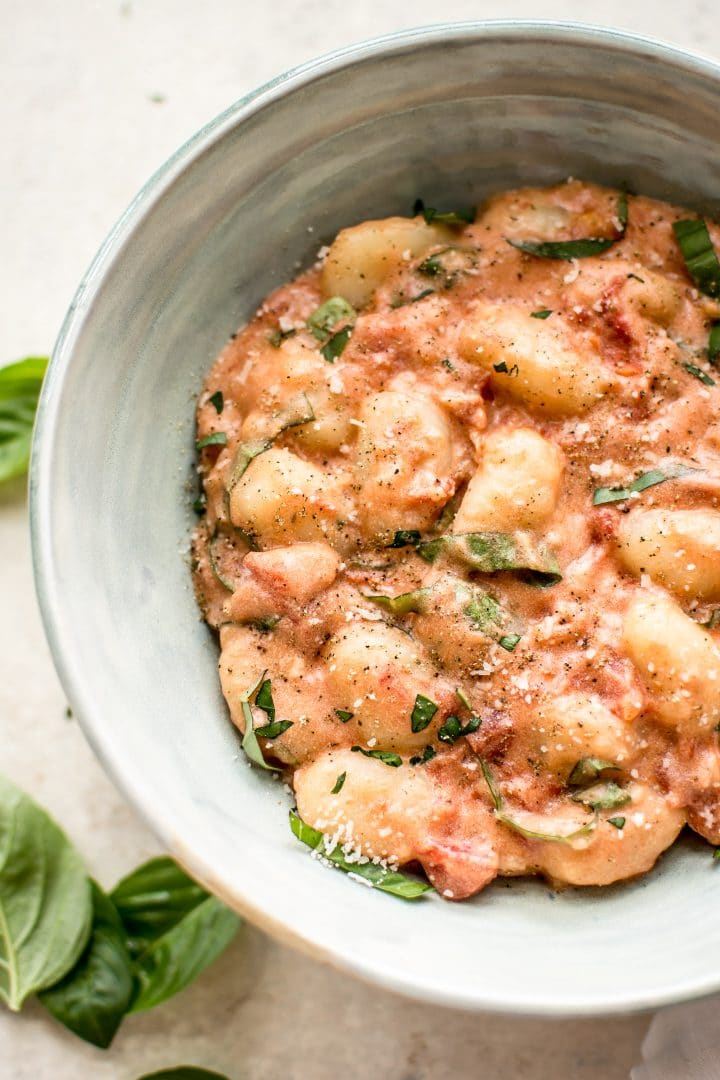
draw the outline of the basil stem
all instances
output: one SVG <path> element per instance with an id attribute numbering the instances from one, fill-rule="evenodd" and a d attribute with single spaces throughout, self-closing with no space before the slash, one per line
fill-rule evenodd
<path id="1" fill-rule="evenodd" d="M 561 241 L 522 241 L 506 240 L 510 245 L 524 253 L 543 258 L 569 260 L 597 255 L 607 250 L 624 237 L 628 221 L 628 201 L 626 193 L 620 193 L 617 205 L 617 217 L 619 225 L 612 238 L 591 238 Z"/>
<path id="2" fill-rule="evenodd" d="M 674 222 L 673 230 L 689 274 L 699 290 L 707 295 L 716 298 L 720 297 L 720 264 L 706 222 L 701 219 L 687 219 Z"/>
<path id="3" fill-rule="evenodd" d="M 328 851 L 325 846 L 324 835 L 303 821 L 296 812 L 290 811 L 290 827 L 296 838 L 309 847 L 319 856 L 333 864 L 336 868 L 356 878 L 360 878 L 372 887 L 405 900 L 413 900 L 432 890 L 432 886 L 419 879 L 372 862 L 352 862 L 337 845 Z"/>
<path id="4" fill-rule="evenodd" d="M 596 489 L 593 495 L 593 505 L 597 506 L 624 500 L 629 498 L 634 493 L 639 492 L 668 480 L 682 477 L 701 470 L 680 464 L 675 464 L 659 469 L 653 469 L 641 475 L 625 487 L 612 488 L 604 487 Z"/>
<path id="5" fill-rule="evenodd" d="M 227 434 L 222 431 L 217 431 L 204 436 L 203 438 L 196 442 L 196 450 L 199 451 L 209 446 L 225 446 L 227 443 Z"/>

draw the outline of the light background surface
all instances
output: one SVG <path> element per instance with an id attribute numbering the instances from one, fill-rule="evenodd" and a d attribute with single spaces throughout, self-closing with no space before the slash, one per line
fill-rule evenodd
<path id="1" fill-rule="evenodd" d="M 98 0 L 0 0 L 0 252 L 0 364 L 50 350 L 75 287 L 107 231 L 151 172 L 197 128 L 237 98 L 283 70 L 325 52 L 378 34 L 444 20 L 523 17 L 582 20 L 649 34 L 696 51 L 720 57 L 720 29 L 710 1 L 588 0 L 582 6 L 567 0 L 448 0 L 444 3 L 367 0 Z M 227 1073 L 231 1080 L 348 1080 L 385 1075 L 401 1080 L 621 1080 L 638 1058 L 648 1018 L 550 1022 L 467 1015 L 405 1001 L 292 953 L 247 926 L 224 957 L 183 994 L 155 1011 L 128 1020 L 109 1052 L 97 1051 L 77 1040 L 32 1004 L 18 1017 L 0 1011 L 0 1077 L 4 1080 L 134 1080 L 144 1072 L 180 1063 L 195 1063 Z M 44 640 L 33 592 L 24 483 L 0 489 L 0 768 L 57 816 L 85 856 L 91 872 L 107 887 L 135 864 L 159 850 L 153 837 L 104 776 L 73 720 L 65 718 L 65 702 Z"/>

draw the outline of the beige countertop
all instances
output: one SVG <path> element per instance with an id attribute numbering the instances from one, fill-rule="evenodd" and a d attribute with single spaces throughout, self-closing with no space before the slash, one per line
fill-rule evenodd
<path id="1" fill-rule="evenodd" d="M 0 112 L 4 153 L 0 181 L 0 220 L 2 224 L 0 363 L 49 351 L 77 282 L 107 231 L 148 175 L 201 124 L 250 89 L 288 67 L 336 47 L 395 29 L 439 21 L 489 17 L 577 18 L 580 8 L 568 0 L 484 0 L 449 0 L 440 8 L 429 0 L 403 5 L 391 0 L 280 0 L 264 5 L 225 0 L 79 0 L 61 5 L 51 0 L 1 0 L 0 70 L 4 84 Z M 247 926 L 222 959 L 183 994 L 156 1010 L 128 1020 L 109 1052 L 96 1050 L 73 1037 L 32 1004 L 19 1017 L 0 1010 L 0 1076 L 5 1080 L 133 1080 L 143 1072 L 180 1063 L 195 1063 L 226 1072 L 233 1080 L 363 1078 L 383 1074 L 402 1080 L 516 1080 L 622 1080 L 638 1057 L 648 1017 L 556 1022 L 468 1015 L 410 1002 L 358 982 L 288 950 Z M 76 842 L 94 875 L 107 885 L 159 848 L 154 838 L 106 778 L 66 708 L 43 635 L 33 591 L 23 483 L 0 490 L 0 768 L 51 810 Z M 688 4 L 588 0 L 581 8 L 583 19 L 655 34 L 683 46 L 720 54 L 720 25 L 712 18 L 710 0 L 689 0 Z"/>

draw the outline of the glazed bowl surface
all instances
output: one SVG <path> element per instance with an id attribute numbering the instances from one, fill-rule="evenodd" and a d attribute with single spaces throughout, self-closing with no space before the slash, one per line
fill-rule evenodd
<path id="1" fill-rule="evenodd" d="M 470 902 L 453 905 L 433 895 L 413 905 L 373 891 L 319 865 L 288 831 L 289 797 L 281 784 L 247 765 L 218 690 L 216 641 L 198 617 L 186 554 L 193 522 L 194 398 L 216 353 L 268 292 L 309 263 L 340 227 L 368 218 L 408 212 L 419 194 L 431 205 L 468 205 L 503 187 L 559 181 L 570 175 L 636 190 L 715 215 L 720 209 L 720 68 L 653 42 L 593 28 L 529 23 L 475 23 L 420 29 L 361 45 L 291 71 L 231 107 L 194 137 L 142 189 L 103 246 L 77 292 L 57 344 L 39 410 L 31 472 L 32 529 L 38 591 L 52 651 L 71 704 L 105 767 L 174 855 L 211 889 L 270 933 L 377 983 L 438 1004 L 530 1014 L 598 1014 L 647 1008 L 720 990 L 720 875 L 705 844 L 683 838 L 644 879 L 614 887 L 558 892 L 537 880 L 498 881 Z"/>

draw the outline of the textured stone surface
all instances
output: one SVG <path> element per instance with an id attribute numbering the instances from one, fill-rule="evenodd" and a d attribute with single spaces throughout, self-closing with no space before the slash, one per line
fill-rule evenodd
<path id="1" fill-rule="evenodd" d="M 581 9 L 567 0 L 448 1 L 441 10 L 429 0 L 404 5 L 376 0 L 280 0 L 264 5 L 215 0 L 75 0 L 70 4 L 4 0 L 0 54 L 3 167 L 0 171 L 0 220 L 2 224 L 0 363 L 50 349 L 77 282 L 108 229 L 152 170 L 201 124 L 239 96 L 281 70 L 327 50 L 388 31 L 450 18 L 512 17 L 578 18 L 653 34 L 690 48 L 720 53 L 720 37 L 708 0 L 690 0 L 687 6 L 590 0 Z M 224 957 L 180 997 L 153 1012 L 130 1019 L 109 1052 L 95 1051 L 56 1026 L 33 1004 L 19 1017 L 0 1012 L 1 1077 L 9 1079 L 132 1080 L 147 1070 L 189 1061 L 224 1071 L 235 1080 L 362 1078 L 382 1073 L 403 1080 L 435 1080 L 491 1077 L 495 1080 L 621 1080 L 637 1057 L 647 1018 L 553 1022 L 465 1015 L 408 1002 L 360 983 L 287 950 L 247 927 Z M 106 885 L 158 849 L 153 838 L 105 777 L 66 708 L 43 637 L 33 594 L 23 484 L 0 491 L 0 767 L 51 809 L 81 849 L 93 873 Z"/>

